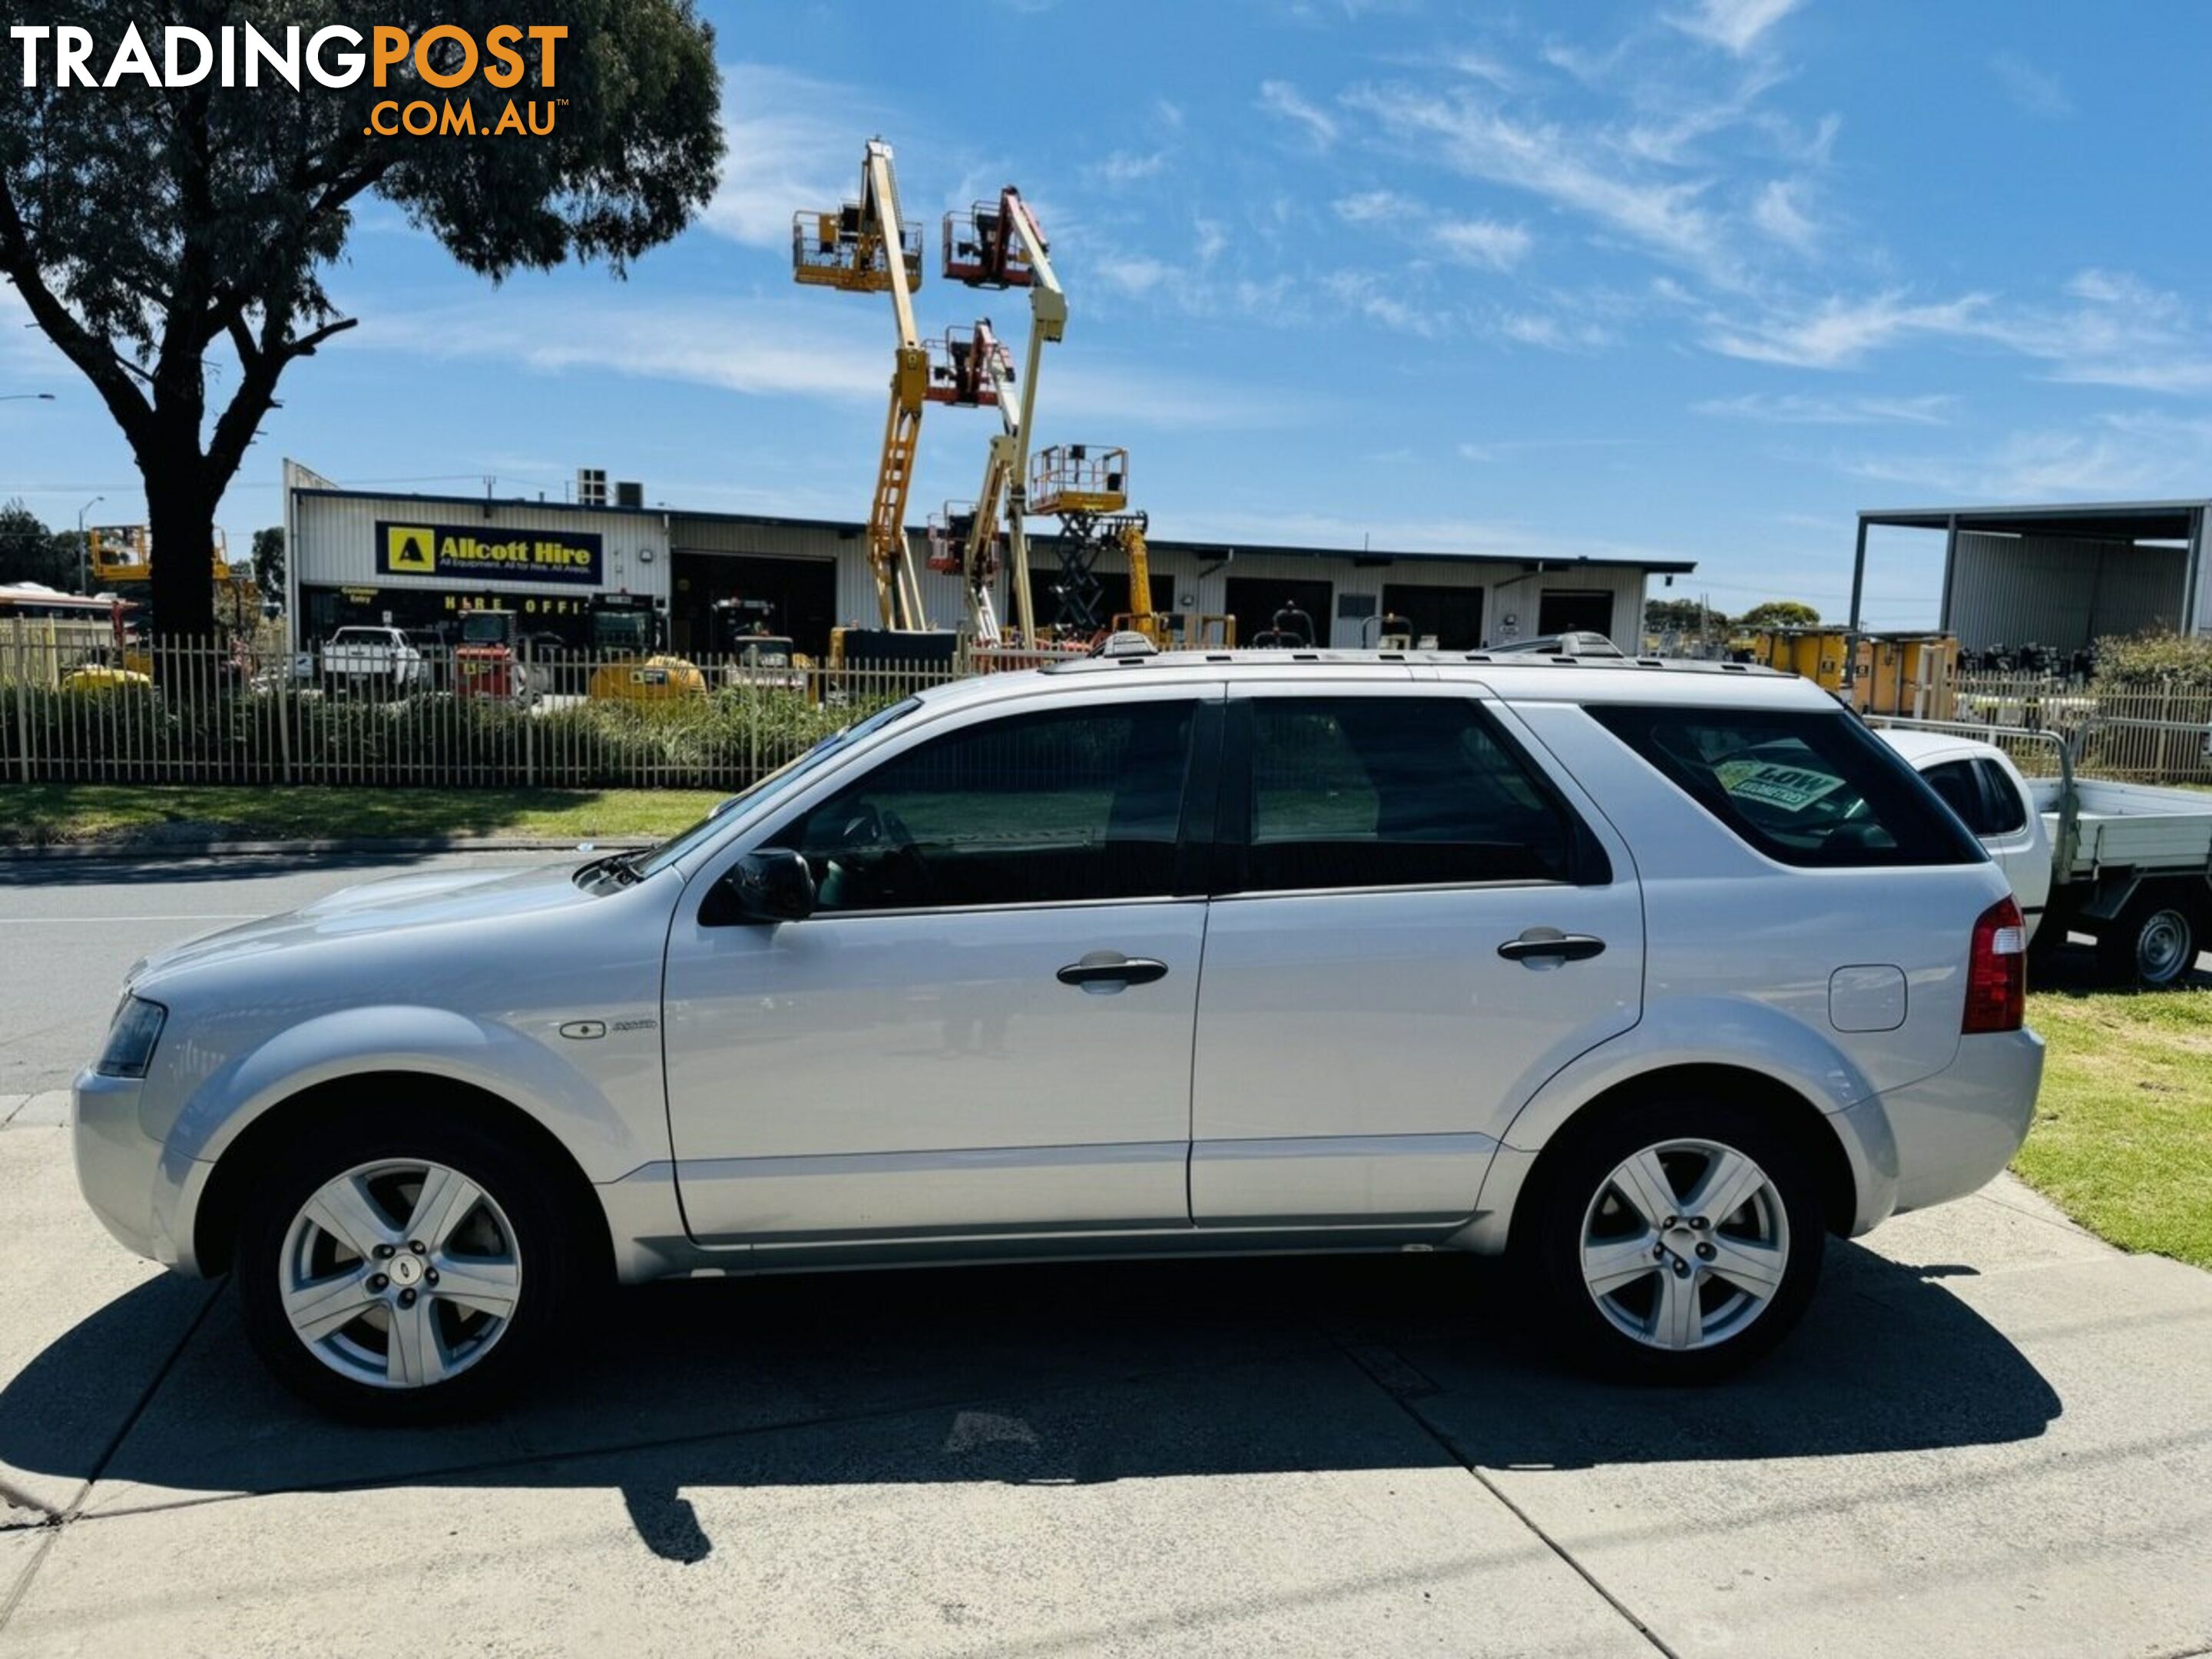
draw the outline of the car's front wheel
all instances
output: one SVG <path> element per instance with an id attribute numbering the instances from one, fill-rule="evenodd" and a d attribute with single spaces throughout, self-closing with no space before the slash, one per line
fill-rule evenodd
<path id="1" fill-rule="evenodd" d="M 1571 1136 L 1538 1190 L 1528 1244 L 1554 1328 L 1576 1355 L 1607 1374 L 1665 1383 L 1706 1381 L 1737 1369 L 1768 1352 L 1798 1320 L 1817 1283 L 1826 1236 L 1817 1188 L 1801 1151 L 1760 1112 L 1729 1102 L 1644 1103 Z"/>
<path id="2" fill-rule="evenodd" d="M 353 1121 L 300 1139 L 256 1185 L 246 1205 L 234 1266 L 249 1337 L 277 1377 L 314 1405 L 339 1414 L 380 1422 L 422 1422 L 471 1414 L 507 1397 L 531 1372 L 580 1279 L 575 1225 L 561 1213 L 556 1186 L 531 1158 L 478 1126 L 395 1107 L 374 1121 Z"/>

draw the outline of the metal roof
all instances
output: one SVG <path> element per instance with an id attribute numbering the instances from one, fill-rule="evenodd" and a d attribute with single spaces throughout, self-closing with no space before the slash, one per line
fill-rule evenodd
<path id="1" fill-rule="evenodd" d="M 2044 535 L 2122 541 L 2188 541 L 2194 517 L 2212 505 L 2212 501 L 2192 499 L 2143 501 L 1863 510 L 1857 514 L 1862 526 L 1946 530 L 1955 521 L 1960 528 L 2023 535 Z"/>
<path id="2" fill-rule="evenodd" d="M 1147 547 L 1154 552 L 1184 554 L 1203 561 L 1237 557 L 1278 556 L 1350 559 L 1356 563 L 1379 566 L 1397 562 L 1484 561 L 1518 566 L 1529 572 L 1607 568 L 1636 569 L 1661 574 L 1692 574 L 1696 562 L 1600 557 L 1528 557 L 1507 553 L 1371 549 L 1217 541 L 1193 541 L 1147 538 Z M 761 527 L 828 532 L 856 540 L 865 535 L 865 526 L 856 521 L 829 520 L 668 507 L 628 507 L 613 505 L 586 506 L 524 497 L 498 497 L 301 486 L 293 492 L 301 498 L 404 502 L 482 508 L 492 507 L 562 514 L 617 514 Z M 919 538 L 925 532 L 909 526 L 907 534 Z"/>

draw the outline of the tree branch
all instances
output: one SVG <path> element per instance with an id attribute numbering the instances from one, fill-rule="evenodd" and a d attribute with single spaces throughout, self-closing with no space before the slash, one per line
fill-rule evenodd
<path id="1" fill-rule="evenodd" d="M 0 178 L 0 268 L 9 276 L 40 328 L 94 386 L 135 450 L 149 434 L 153 422 L 152 409 L 144 396 L 124 371 L 123 360 L 108 342 L 86 328 L 46 284 L 6 179 Z"/>

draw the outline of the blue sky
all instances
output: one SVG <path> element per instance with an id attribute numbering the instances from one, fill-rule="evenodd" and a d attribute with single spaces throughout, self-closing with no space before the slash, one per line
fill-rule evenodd
<path id="1" fill-rule="evenodd" d="M 927 221 L 932 275 L 918 301 L 927 332 L 985 313 L 1019 338 L 1022 302 L 936 279 L 937 217 L 1012 181 L 1038 206 L 1071 296 L 1072 319 L 1042 377 L 1041 436 L 1128 445 L 1137 500 L 1165 537 L 1693 558 L 1717 606 L 1790 596 L 1844 610 L 1854 510 L 1863 506 L 2212 494 L 2212 322 L 2199 276 L 2212 252 L 2197 179 L 2212 113 L 2201 93 L 2212 9 L 1837 0 L 1664 0 L 1498 6 L 1358 0 L 961 3 L 710 6 L 726 72 L 727 177 L 702 222 L 617 283 L 588 268 L 489 286 L 464 274 L 388 206 L 369 204 L 331 289 L 362 325 L 295 370 L 221 516 L 235 543 L 277 515 L 278 459 L 289 453 L 348 483 L 555 497 L 580 464 L 645 480 L 651 501 L 857 519 L 870 485 L 892 341 L 888 303 L 790 283 L 789 215 L 853 192 L 866 136 L 894 143 L 908 215 Z M 0 288 L 0 392 L 55 391 L 56 404 L 0 403 L 0 489 L 64 524 L 95 493 L 95 521 L 137 516 L 134 469 L 94 400 Z M 975 490 L 990 416 L 932 410 L 912 516 Z M 1877 624 L 1932 620 L 1938 548 L 1903 533 L 1877 546 L 1868 615 Z"/>

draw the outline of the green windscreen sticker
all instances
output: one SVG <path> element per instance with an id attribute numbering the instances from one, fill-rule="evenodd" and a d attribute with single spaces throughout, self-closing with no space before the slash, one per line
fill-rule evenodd
<path id="1" fill-rule="evenodd" d="M 1732 760 L 1714 767 L 1715 775 L 1730 797 L 1759 803 L 1788 812 L 1801 812 L 1844 786 L 1843 780 L 1826 772 L 1776 763 L 1753 760 Z"/>

